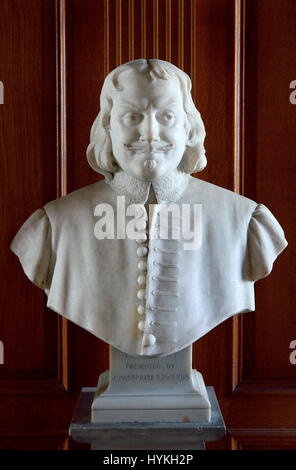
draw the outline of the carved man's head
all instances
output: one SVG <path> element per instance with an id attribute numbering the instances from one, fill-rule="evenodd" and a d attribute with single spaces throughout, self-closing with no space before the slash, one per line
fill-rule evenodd
<path id="1" fill-rule="evenodd" d="M 91 129 L 90 143 L 87 150 L 88 161 L 94 170 L 104 174 L 108 178 L 112 178 L 112 174 L 121 169 L 140 179 L 148 181 L 158 178 L 171 172 L 176 168 L 188 173 L 200 171 L 206 166 L 205 150 L 203 144 L 205 136 L 205 130 L 201 117 L 192 100 L 191 93 L 191 81 L 187 74 L 172 64 L 158 59 L 139 59 L 119 66 L 106 77 L 102 90 L 100 99 L 101 109 Z"/>

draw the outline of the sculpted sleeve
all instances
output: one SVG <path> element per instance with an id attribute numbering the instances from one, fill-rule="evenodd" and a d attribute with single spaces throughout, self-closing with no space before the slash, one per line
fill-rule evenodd
<path id="1" fill-rule="evenodd" d="M 259 204 L 254 211 L 251 218 L 248 229 L 247 248 L 247 256 L 245 268 L 245 277 L 249 280 L 255 281 L 265 277 L 271 272 L 274 262 L 277 257 L 285 248 L 287 244 L 283 230 L 278 222 L 271 212 L 263 205 Z"/>
<path id="2" fill-rule="evenodd" d="M 36 285 L 48 292 L 50 285 L 50 276 L 51 246 L 51 231 L 50 222 L 44 209 L 38 209 L 26 220 L 12 241 L 10 248 L 18 257 L 25 273 L 30 280 Z"/>

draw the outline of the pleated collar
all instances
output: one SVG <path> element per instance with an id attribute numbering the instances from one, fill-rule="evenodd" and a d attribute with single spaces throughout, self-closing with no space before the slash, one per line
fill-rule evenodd
<path id="1" fill-rule="evenodd" d="M 173 172 L 158 179 L 148 182 L 140 180 L 128 174 L 122 170 L 114 174 L 113 179 L 110 181 L 105 180 L 106 184 L 109 184 L 110 186 L 118 195 L 125 196 L 127 204 L 145 204 L 148 199 L 150 191 L 152 185 L 158 204 L 167 204 L 177 201 L 181 196 L 185 190 L 189 182 L 190 175 L 177 169 L 173 171 Z"/>

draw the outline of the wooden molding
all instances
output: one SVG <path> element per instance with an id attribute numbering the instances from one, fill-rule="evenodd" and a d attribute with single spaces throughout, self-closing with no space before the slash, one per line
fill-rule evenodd
<path id="1" fill-rule="evenodd" d="M 57 92 L 56 95 L 57 99 L 56 106 L 57 113 L 56 117 L 57 127 L 57 197 L 61 197 L 67 194 L 67 114 L 67 61 L 67 26 L 66 22 L 67 16 L 67 0 L 56 0 L 56 6 L 55 10 L 56 14 L 56 88 Z M 66 319 L 58 315 L 58 378 L 65 390 L 69 391 L 69 365 L 68 361 L 69 355 L 69 325 Z"/>

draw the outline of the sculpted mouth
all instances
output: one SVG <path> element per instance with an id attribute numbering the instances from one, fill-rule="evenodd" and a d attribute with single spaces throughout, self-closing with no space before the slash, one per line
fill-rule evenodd
<path id="1" fill-rule="evenodd" d="M 171 144 L 165 144 L 167 145 L 157 146 L 152 146 L 150 150 L 152 153 L 155 152 L 166 152 L 172 149 L 173 147 L 173 145 Z"/>

